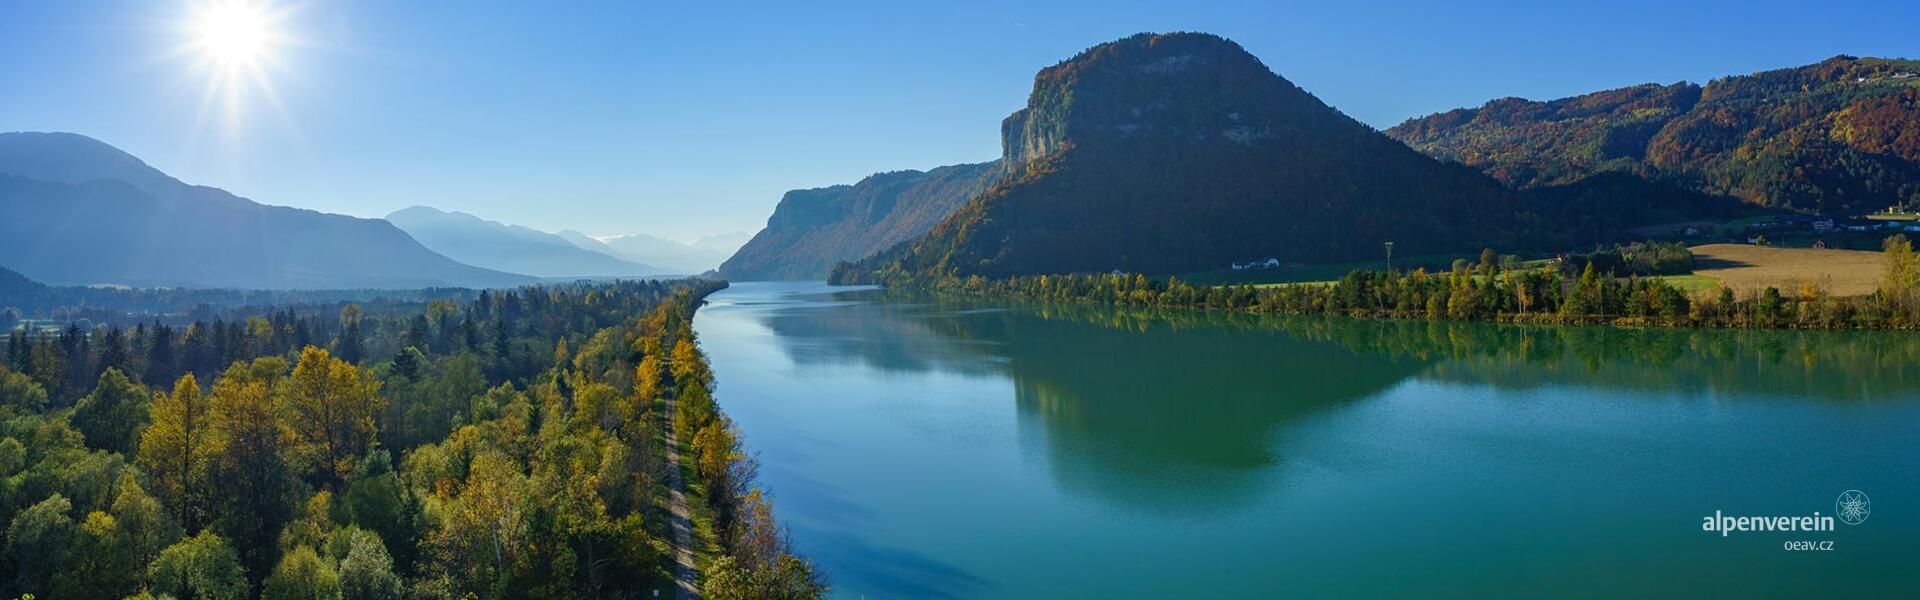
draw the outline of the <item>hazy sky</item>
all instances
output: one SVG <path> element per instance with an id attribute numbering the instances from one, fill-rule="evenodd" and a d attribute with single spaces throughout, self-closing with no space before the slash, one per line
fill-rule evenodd
<path id="1" fill-rule="evenodd" d="M 1034 72 L 1093 44 L 1142 31 L 1203 30 L 1235 39 L 1277 72 L 1351 115 L 1382 129 L 1410 117 L 1509 96 L 1543 99 L 1638 83 L 1694 80 L 1808 63 L 1837 54 L 1920 57 L 1920 3 L 1642 2 L 1257 2 L 640 2 L 267 1 L 284 38 L 263 70 L 273 97 L 249 83 L 234 105 L 203 101 L 212 80 L 186 29 L 195 2 L 179 0 L 0 1 L 0 130 L 72 131 L 111 143 L 188 182 L 221 187 L 262 202 L 372 217 L 421 203 L 550 230 L 572 228 L 595 234 L 645 232 L 681 239 L 760 227 L 784 190 L 853 182 L 873 172 L 988 160 L 998 154 L 998 121 L 1023 104 Z"/>

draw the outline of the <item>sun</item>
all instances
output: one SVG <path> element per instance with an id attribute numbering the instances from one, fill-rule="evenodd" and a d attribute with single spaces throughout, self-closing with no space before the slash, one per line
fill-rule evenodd
<path id="1" fill-rule="evenodd" d="M 275 43 L 276 37 L 269 14 L 255 3 L 242 0 L 211 0 L 199 6 L 193 18 L 194 44 L 205 57 L 217 64 L 229 67 L 255 65 L 262 61 Z"/>
<path id="2" fill-rule="evenodd" d="M 230 135 L 238 134 L 249 119 L 247 115 L 263 107 L 287 115 L 275 80 L 291 75 L 286 53 L 307 45 L 287 32 L 287 26 L 298 11 L 299 0 L 181 0 L 182 11 L 168 27 L 174 30 L 179 43 L 164 55 L 169 59 L 185 59 L 187 80 L 203 83 L 196 127 L 211 125 Z"/>

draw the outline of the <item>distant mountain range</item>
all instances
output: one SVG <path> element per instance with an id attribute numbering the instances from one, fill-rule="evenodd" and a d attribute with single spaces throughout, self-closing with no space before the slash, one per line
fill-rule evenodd
<path id="1" fill-rule="evenodd" d="M 596 251 L 578 246 L 569 236 L 543 232 L 522 226 L 505 224 L 480 218 L 463 212 L 448 212 L 425 206 L 415 206 L 388 214 L 386 219 L 431 250 L 465 263 L 487 268 L 544 277 L 591 277 L 652 275 L 666 273 L 669 269 L 615 257 L 614 253 Z"/>
<path id="2" fill-rule="evenodd" d="M 1690 83 L 1648 84 L 1547 101 L 1506 98 L 1407 121 L 1385 132 L 1428 155 L 1473 166 L 1512 185 L 1530 187 L 1576 182 L 1596 173 L 1620 172 L 1668 182 L 1694 191 L 1737 196 L 1755 204 L 1829 213 L 1859 213 L 1902 203 L 1920 207 L 1920 61 L 1839 56 L 1812 65 L 1717 79 L 1703 86 Z"/>
<path id="3" fill-rule="evenodd" d="M 942 167 L 926 171 L 900 171 L 873 175 L 854 184 L 791 191 L 784 195 L 765 227 L 719 268 L 720 276 L 736 280 L 823 279 L 837 262 L 858 260 L 917 237 L 998 178 L 1003 172 L 998 161 Z"/>
<path id="4" fill-rule="evenodd" d="M 0 264 L 36 281 L 59 285 L 101 284 L 266 289 L 416 288 L 442 286 L 485 287 L 518 285 L 535 281 L 525 276 L 466 265 L 431 251 L 388 222 L 256 203 L 215 188 L 187 185 L 104 143 L 80 135 L 61 133 L 0 133 L 0 223 Z"/>
<path id="5" fill-rule="evenodd" d="M 749 234 L 743 232 L 706 236 L 690 244 L 643 234 L 630 234 L 604 238 L 595 238 L 576 231 L 567 230 L 557 234 L 579 247 L 649 264 L 659 265 L 667 272 L 682 274 L 698 274 L 713 270 L 743 243 Z"/>

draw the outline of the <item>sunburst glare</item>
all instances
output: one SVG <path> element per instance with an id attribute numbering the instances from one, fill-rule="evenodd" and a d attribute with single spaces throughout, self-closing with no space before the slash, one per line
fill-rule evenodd
<path id="1" fill-rule="evenodd" d="M 225 65 L 256 63 L 262 53 L 268 50 L 274 37 L 266 16 L 259 7 L 245 1 L 229 0 L 201 6 L 194 23 L 195 43 L 208 58 Z"/>
<path id="2" fill-rule="evenodd" d="M 273 80 L 281 67 L 281 51 L 293 42 L 285 30 L 285 22 L 292 10 L 290 6 L 270 0 L 192 0 L 185 5 L 186 10 L 177 28 L 183 40 L 173 53 L 185 57 L 195 64 L 195 77 L 205 78 L 198 120 L 203 124 L 210 119 L 222 121 L 220 128 L 230 136 L 239 132 L 252 105 L 263 102 L 277 110 L 281 106 Z"/>

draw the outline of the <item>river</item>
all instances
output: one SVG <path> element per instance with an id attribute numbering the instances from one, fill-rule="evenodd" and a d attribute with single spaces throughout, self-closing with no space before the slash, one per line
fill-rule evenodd
<path id="1" fill-rule="evenodd" d="M 739 426 L 797 550 L 817 561 L 843 598 L 1415 596 L 1914 596 L 1920 588 L 1920 335 L 1892 332 L 1735 332 L 1380 321 L 1005 303 L 806 283 L 740 283 L 711 297 L 693 323 L 717 376 L 716 398 Z M 1835 516 L 1848 489 L 1871 498 L 1866 520 L 1820 532 L 1704 531 L 1710 516 Z M 1832 550 L 1787 550 L 1799 540 Z"/>

